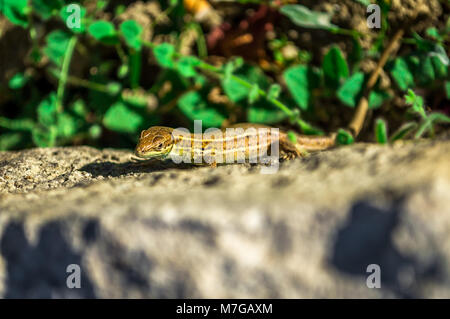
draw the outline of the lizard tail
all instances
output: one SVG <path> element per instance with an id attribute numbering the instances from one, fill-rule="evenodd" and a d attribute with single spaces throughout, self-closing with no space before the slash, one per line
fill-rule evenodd
<path id="1" fill-rule="evenodd" d="M 336 133 L 334 133 L 328 136 L 315 136 L 301 135 L 297 135 L 297 145 L 303 149 L 307 151 L 318 151 L 327 149 L 332 147 L 336 145 Z"/>

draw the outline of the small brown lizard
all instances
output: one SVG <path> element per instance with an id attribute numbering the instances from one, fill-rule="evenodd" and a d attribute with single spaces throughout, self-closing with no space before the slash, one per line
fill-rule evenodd
<path id="1" fill-rule="evenodd" d="M 140 138 L 135 150 L 135 154 L 140 158 L 147 159 L 158 159 L 162 160 L 176 152 L 177 155 L 187 155 L 191 162 L 197 164 L 205 164 L 216 166 L 216 161 L 209 162 L 205 163 L 202 159 L 209 155 L 213 157 L 221 150 L 221 155 L 226 157 L 227 155 L 235 160 L 241 153 L 247 161 L 253 153 L 259 154 L 272 148 L 275 142 L 278 142 L 279 148 L 279 157 L 283 159 L 289 159 L 301 156 L 310 151 L 315 151 L 327 149 L 335 145 L 335 136 L 319 136 L 295 135 L 296 143 L 292 142 L 289 138 L 287 133 L 277 129 L 274 134 L 273 128 L 261 124 L 245 123 L 230 126 L 221 130 L 222 134 L 210 137 L 200 133 L 179 134 L 172 128 L 161 126 L 155 126 L 141 132 Z M 231 135 L 227 135 L 228 129 L 235 129 Z M 261 129 L 265 130 L 266 136 L 262 139 Z"/>

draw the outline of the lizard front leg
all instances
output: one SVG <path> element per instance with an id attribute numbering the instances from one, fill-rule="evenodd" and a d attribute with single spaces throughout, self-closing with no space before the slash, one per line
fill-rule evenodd
<path id="1" fill-rule="evenodd" d="M 280 149 L 280 158 L 284 160 L 290 160 L 299 157 L 304 157 L 308 155 L 308 152 L 295 144 L 286 139 L 280 139 L 279 143 Z"/>
<path id="2" fill-rule="evenodd" d="M 213 162 L 208 164 L 209 167 L 213 168 L 217 168 L 217 162 L 215 161 Z"/>

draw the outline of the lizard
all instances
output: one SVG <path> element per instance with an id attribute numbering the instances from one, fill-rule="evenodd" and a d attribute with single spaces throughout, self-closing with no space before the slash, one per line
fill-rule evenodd
<path id="1" fill-rule="evenodd" d="M 199 156 L 203 157 L 207 152 L 214 153 L 214 146 L 210 143 L 217 142 L 223 144 L 215 144 L 223 148 L 224 157 L 227 152 L 232 152 L 233 159 L 237 157 L 236 153 L 243 150 L 237 147 L 239 144 L 238 140 L 241 139 L 240 147 L 245 144 L 244 156 L 248 161 L 251 151 L 252 146 L 258 153 L 262 148 L 269 149 L 274 142 L 278 141 L 280 158 L 284 160 L 304 156 L 307 152 L 323 150 L 331 147 L 335 145 L 335 135 L 327 136 L 312 136 L 295 134 L 296 142 L 292 142 L 288 136 L 287 132 L 280 130 L 278 134 L 271 134 L 272 127 L 260 124 L 248 123 L 241 123 L 235 124 L 221 130 L 224 134 L 220 137 L 213 139 L 207 137 L 203 134 L 195 133 L 190 133 L 187 135 L 182 135 L 174 134 L 174 129 L 169 127 L 161 126 L 154 126 L 141 132 L 139 140 L 135 149 L 135 154 L 138 158 L 145 159 L 153 159 L 164 160 L 177 148 L 173 146 L 179 146 L 183 143 L 184 146 L 178 148 L 178 153 L 188 152 L 192 162 L 197 164 L 194 157 Z M 236 134 L 231 138 L 226 135 L 226 128 L 243 129 Z M 257 133 L 258 129 L 267 129 L 268 134 L 266 139 L 258 139 Z M 213 162 L 208 165 L 215 167 L 217 163 Z M 257 142 L 251 145 L 251 141 Z M 203 161 L 199 164 L 205 164 Z"/>

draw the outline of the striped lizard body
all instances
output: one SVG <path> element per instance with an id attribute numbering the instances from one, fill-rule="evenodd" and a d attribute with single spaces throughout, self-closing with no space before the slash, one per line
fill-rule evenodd
<path id="1" fill-rule="evenodd" d="M 328 137 L 297 135 L 297 143 L 292 143 L 285 132 L 261 124 L 244 123 L 234 125 L 224 129 L 207 132 L 201 134 L 175 130 L 169 127 L 155 126 L 141 132 L 140 138 L 134 153 L 141 158 L 151 158 L 164 159 L 170 156 L 182 157 L 195 164 L 208 164 L 214 166 L 218 163 L 229 163 L 247 161 L 256 162 L 264 156 L 270 155 L 288 159 L 301 156 L 303 151 L 313 151 L 325 149 L 334 145 L 334 137 Z"/>

